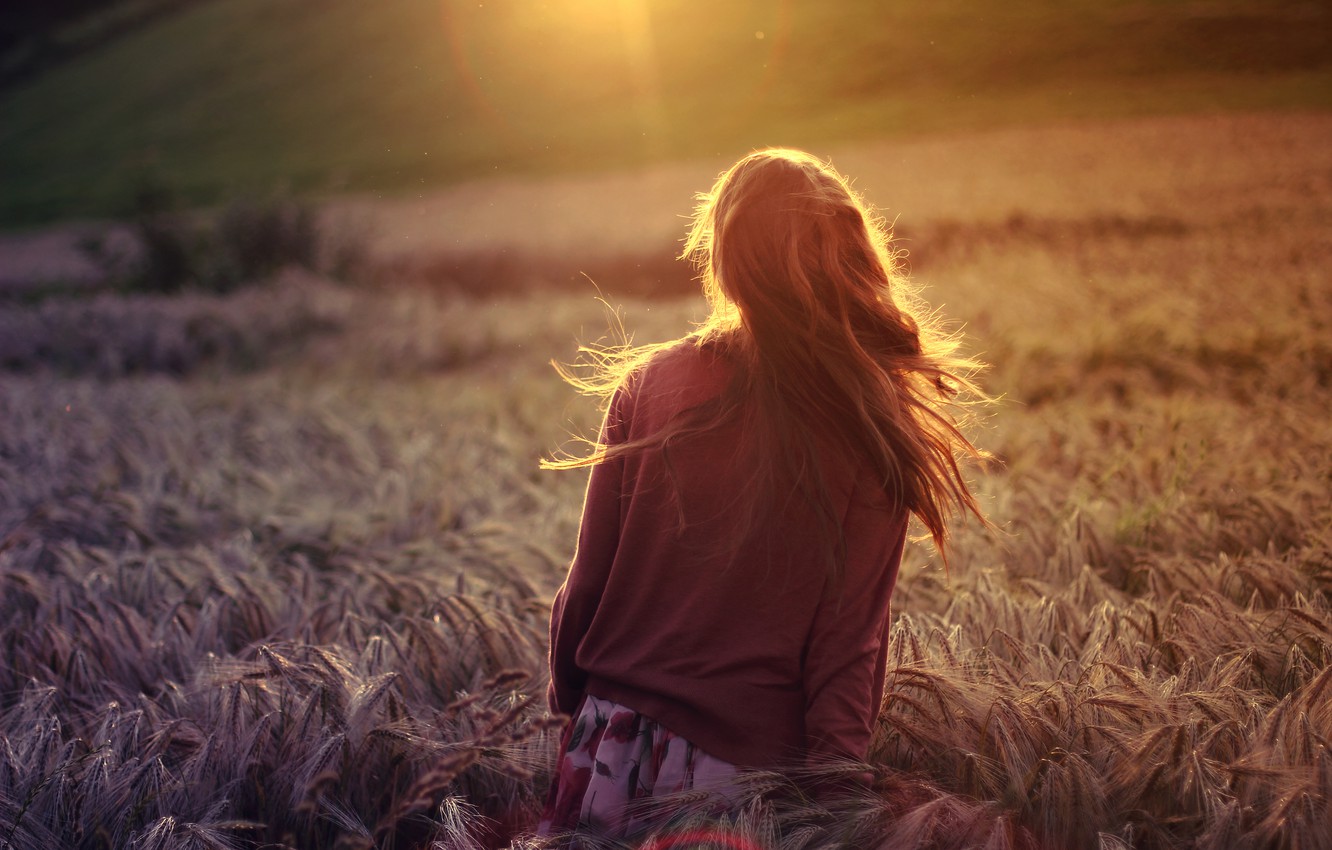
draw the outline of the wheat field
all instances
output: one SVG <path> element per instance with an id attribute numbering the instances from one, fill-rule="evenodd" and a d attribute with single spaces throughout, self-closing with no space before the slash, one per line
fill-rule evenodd
<path id="1" fill-rule="evenodd" d="M 0 311 L 0 848 L 527 848 L 559 729 L 542 705 L 547 607 L 573 549 L 584 476 L 537 471 L 537 461 L 594 424 L 598 413 L 561 384 L 548 364 L 622 326 L 641 342 L 681 334 L 702 308 L 694 295 L 620 299 L 612 316 L 590 288 L 507 287 L 494 297 L 418 285 L 344 285 L 295 271 L 229 295 L 57 297 Z M 1332 166 L 1324 117 L 1255 117 L 1225 143 L 1199 121 L 1195 134 L 1101 127 L 1099 143 L 1159 164 L 1090 178 L 1080 157 L 1052 155 L 1028 181 L 1001 158 L 1017 144 L 1005 134 L 957 141 L 1031 191 L 967 200 L 965 180 L 917 219 L 896 222 L 923 297 L 963 327 L 970 351 L 992 364 L 982 384 L 999 399 L 974 434 L 996 461 L 973 474 L 997 533 L 961 527 L 947 575 L 925 542 L 909 547 L 896 597 L 888 686 L 871 756 L 874 788 L 853 798 L 811 800 L 799 776 L 753 774 L 746 807 L 722 829 L 764 850 L 831 848 L 1332 848 L 1332 374 Z M 908 190 L 927 194 L 929 150 L 905 144 L 846 152 L 868 164 L 911 153 L 927 165 Z M 871 176 L 871 201 L 892 191 L 885 177 Z"/>

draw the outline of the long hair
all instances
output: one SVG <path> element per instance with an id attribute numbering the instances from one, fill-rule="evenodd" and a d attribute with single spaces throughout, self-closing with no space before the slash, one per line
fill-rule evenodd
<path id="1" fill-rule="evenodd" d="M 716 404 L 680 414 L 662 431 L 616 447 L 596 442 L 587 455 L 543 462 L 547 468 L 583 467 L 619 455 L 653 449 L 666 450 L 684 434 L 706 431 L 733 416 L 742 416 L 745 440 L 753 450 L 750 515 L 741 526 L 757 529 L 774 504 L 757 494 L 796 490 L 835 535 L 836 522 L 823 471 L 828 458 L 849 468 L 868 466 L 886 498 L 917 515 L 947 564 L 948 519 L 964 512 L 984 519 L 960 468 L 961 459 L 985 457 L 959 429 L 967 401 L 985 398 L 971 380 L 980 364 L 957 355 L 958 337 L 941 332 L 937 315 L 927 311 L 908 288 L 889 245 L 890 231 L 830 165 L 800 151 L 770 148 L 746 156 L 721 175 L 709 193 L 701 194 L 681 257 L 695 263 L 711 311 L 706 320 L 683 339 L 655 345 L 582 348 L 591 358 L 591 374 L 580 375 L 556 366 L 578 390 L 607 399 L 659 350 L 681 343 L 722 346 L 737 363 L 736 379 Z M 835 558 L 840 558 L 844 541 L 834 536 Z"/>

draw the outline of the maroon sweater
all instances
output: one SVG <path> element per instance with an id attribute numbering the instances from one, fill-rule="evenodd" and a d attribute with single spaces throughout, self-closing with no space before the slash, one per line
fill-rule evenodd
<path id="1" fill-rule="evenodd" d="M 640 452 L 599 464 L 591 471 L 574 561 L 552 607 L 549 698 L 552 710 L 572 715 L 584 693 L 615 701 L 652 718 L 714 756 L 744 767 L 772 767 L 830 755 L 864 759 L 883 690 L 891 595 L 899 568 L 908 514 L 869 497 L 875 486 L 867 473 L 824 471 L 845 539 L 845 569 L 840 585 L 827 579 L 827 534 L 808 512 L 787 512 L 775 533 L 756 536 L 740 548 L 716 545 L 735 527 L 733 506 L 745 476 L 739 424 L 674 442 L 665 461 L 660 450 Z M 611 445 L 657 433 L 674 414 L 717 396 L 730 380 L 733 366 L 713 350 L 687 341 L 658 355 L 613 397 L 602 436 Z M 686 523 L 681 529 L 677 504 L 683 506 Z"/>

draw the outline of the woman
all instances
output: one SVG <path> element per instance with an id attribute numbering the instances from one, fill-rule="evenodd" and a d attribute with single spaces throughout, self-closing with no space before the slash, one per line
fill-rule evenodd
<path id="1" fill-rule="evenodd" d="M 682 790 L 712 790 L 724 807 L 736 771 L 865 759 L 883 688 L 890 601 L 911 513 L 917 515 L 943 553 L 949 516 L 978 508 L 959 470 L 958 458 L 981 456 L 946 411 L 975 365 L 952 355 L 956 342 L 932 332 L 903 300 L 885 230 L 833 168 L 802 152 L 774 148 L 750 154 L 731 167 L 701 199 L 684 251 L 698 266 L 712 313 L 698 329 L 673 343 L 598 351 L 593 377 L 565 376 L 581 390 L 609 399 L 604 427 L 590 456 L 547 463 L 556 469 L 592 465 L 574 562 L 551 611 L 551 710 L 572 715 L 541 827 L 542 834 L 582 827 L 615 837 L 644 829 L 645 799 Z"/>

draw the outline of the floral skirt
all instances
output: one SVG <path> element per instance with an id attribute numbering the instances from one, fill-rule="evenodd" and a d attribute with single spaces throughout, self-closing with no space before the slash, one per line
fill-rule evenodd
<path id="1" fill-rule="evenodd" d="M 653 805 L 653 799 L 678 792 L 695 791 L 708 798 L 716 815 L 731 808 L 738 767 L 712 756 L 655 721 L 621 705 L 587 695 L 564 734 L 559 759 L 537 835 L 548 836 L 578 829 L 613 838 L 633 837 L 649 829 L 670 812 Z"/>

